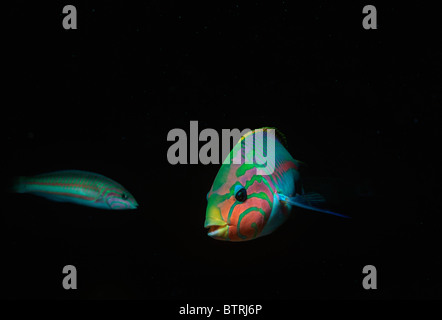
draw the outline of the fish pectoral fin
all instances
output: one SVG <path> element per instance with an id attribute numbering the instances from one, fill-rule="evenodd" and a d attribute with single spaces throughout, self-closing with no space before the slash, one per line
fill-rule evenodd
<path id="1" fill-rule="evenodd" d="M 308 193 L 304 194 L 298 194 L 293 197 L 289 197 L 282 194 L 278 194 L 280 198 L 280 201 L 286 202 L 294 206 L 300 207 L 306 209 L 315 211 L 325 213 L 342 217 L 346 218 L 350 218 L 350 217 L 331 211 L 318 207 L 318 205 L 325 202 L 324 197 L 317 193 Z"/>
<path id="2" fill-rule="evenodd" d="M 105 199 L 103 195 L 99 194 L 94 202 L 98 203 L 102 203 L 105 202 Z"/>

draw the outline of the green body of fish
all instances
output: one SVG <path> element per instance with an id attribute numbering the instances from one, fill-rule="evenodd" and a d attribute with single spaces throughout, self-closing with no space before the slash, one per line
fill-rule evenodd
<path id="1" fill-rule="evenodd" d="M 120 184 L 111 179 L 99 174 L 85 171 L 73 170 L 59 171 L 41 174 L 29 177 L 20 177 L 16 179 L 13 185 L 13 191 L 19 193 L 27 193 L 41 196 L 53 201 L 66 202 L 103 209 L 133 209 L 137 208 L 138 204 L 133 196 Z"/>

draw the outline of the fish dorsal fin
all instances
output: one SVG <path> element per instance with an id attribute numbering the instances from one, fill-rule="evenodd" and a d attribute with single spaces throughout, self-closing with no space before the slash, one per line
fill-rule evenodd
<path id="1" fill-rule="evenodd" d="M 257 130 L 262 130 L 265 132 L 269 129 L 274 129 L 275 131 L 275 137 L 288 151 L 288 141 L 285 135 L 280 130 L 275 127 L 264 127 L 262 128 L 253 130 L 245 134 L 241 139 L 241 141 L 248 136 L 252 134 Z M 306 166 L 306 163 L 302 161 L 296 159 L 297 164 L 301 166 Z"/>
<path id="2" fill-rule="evenodd" d="M 264 131 L 268 131 L 266 130 L 271 129 L 275 130 L 275 136 L 278 141 L 287 149 L 288 149 L 288 144 L 286 136 L 278 129 L 274 127 L 263 127 L 262 130 Z"/>
<path id="3" fill-rule="evenodd" d="M 263 130 L 263 132 L 265 132 L 269 129 L 271 129 L 275 130 L 275 136 L 278 141 L 286 148 L 288 147 L 287 139 L 285 135 L 278 129 L 274 127 L 262 127 L 264 128 L 256 129 L 252 130 L 248 132 L 241 137 L 241 141 L 248 137 L 248 136 L 253 134 L 258 130 Z"/>

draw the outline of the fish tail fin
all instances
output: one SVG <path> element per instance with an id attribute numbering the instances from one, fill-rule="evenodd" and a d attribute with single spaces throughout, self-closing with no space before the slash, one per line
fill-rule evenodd
<path id="1" fill-rule="evenodd" d="M 291 205 L 311 210 L 324 213 L 342 217 L 345 218 L 350 218 L 350 217 L 328 210 L 320 208 L 319 205 L 325 202 L 325 198 L 321 195 L 317 193 L 311 192 L 312 193 L 298 194 L 293 197 L 289 197 L 280 194 L 280 199 L 291 204 Z"/>
<path id="2" fill-rule="evenodd" d="M 26 177 L 20 176 L 19 177 L 15 177 L 11 179 L 11 181 L 9 185 L 9 191 L 12 193 L 25 193 L 26 191 L 24 182 L 25 178 Z"/>

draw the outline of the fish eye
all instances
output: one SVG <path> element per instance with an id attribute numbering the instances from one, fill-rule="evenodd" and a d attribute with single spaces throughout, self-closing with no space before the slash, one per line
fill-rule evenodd
<path id="1" fill-rule="evenodd" d="M 236 192 L 235 197 L 237 201 L 242 202 L 246 201 L 247 197 L 247 192 L 245 188 L 242 188 L 240 189 Z"/>
<path id="2" fill-rule="evenodd" d="M 122 194 L 122 199 L 125 200 L 129 199 L 128 198 L 128 195 L 125 193 Z"/>

